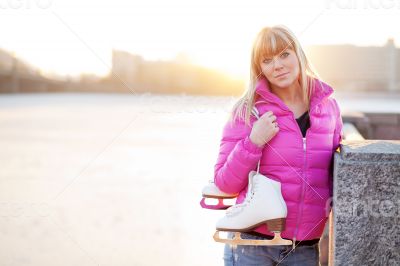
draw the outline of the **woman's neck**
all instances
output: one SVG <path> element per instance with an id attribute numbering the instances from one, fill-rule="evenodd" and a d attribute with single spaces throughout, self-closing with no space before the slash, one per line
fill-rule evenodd
<path id="1" fill-rule="evenodd" d="M 278 96 L 283 102 L 287 104 L 291 104 L 301 102 L 303 101 L 303 97 L 301 87 L 298 81 L 295 82 L 287 87 L 278 87 L 270 83 L 270 88 L 271 92 Z"/>

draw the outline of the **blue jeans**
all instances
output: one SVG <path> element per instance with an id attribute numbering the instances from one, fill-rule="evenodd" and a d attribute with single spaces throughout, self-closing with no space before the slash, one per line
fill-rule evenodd
<path id="1" fill-rule="evenodd" d="M 309 266 L 319 266 L 319 247 L 317 242 L 316 244 L 309 246 L 297 246 L 292 252 L 292 246 L 263 246 L 241 245 L 233 246 L 235 245 L 225 244 L 224 253 L 224 258 L 225 266 L 256 266 L 279 265 L 283 266 L 285 265 L 290 266 L 294 265 Z M 261 237 L 243 233 L 241 235 L 243 239 L 264 239 Z M 228 233 L 228 238 L 232 238 L 234 233 Z"/>

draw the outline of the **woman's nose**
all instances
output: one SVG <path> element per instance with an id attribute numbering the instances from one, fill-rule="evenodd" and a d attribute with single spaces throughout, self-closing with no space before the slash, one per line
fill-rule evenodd
<path id="1" fill-rule="evenodd" d="M 280 59 L 277 59 L 273 60 L 273 62 L 274 66 L 273 64 L 274 68 L 275 69 L 281 69 L 283 65 Z"/>

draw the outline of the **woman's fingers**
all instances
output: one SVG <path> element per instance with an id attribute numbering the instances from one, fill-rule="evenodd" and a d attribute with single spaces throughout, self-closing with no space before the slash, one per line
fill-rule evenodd
<path id="1" fill-rule="evenodd" d="M 269 112 L 265 113 L 262 117 L 262 119 L 263 121 L 268 123 L 272 123 L 276 122 L 277 117 L 274 115 L 273 114 L 270 110 Z"/>
<path id="2" fill-rule="evenodd" d="M 261 122 L 262 124 L 269 125 L 270 125 L 271 128 L 276 134 L 279 130 L 279 126 L 276 120 L 277 120 L 277 118 L 273 113 L 272 111 L 267 111 L 261 116 L 259 120 L 263 120 L 258 122 Z"/>
<path id="3" fill-rule="evenodd" d="M 260 120 L 261 119 L 269 119 L 273 118 L 276 119 L 276 117 L 273 113 L 272 111 L 269 111 L 265 113 L 261 116 Z"/>
<path id="4" fill-rule="evenodd" d="M 266 119 L 273 115 L 273 112 L 271 111 L 269 111 L 265 113 L 259 118 L 262 119 Z"/>
<path id="5" fill-rule="evenodd" d="M 254 123 L 250 136 L 251 140 L 258 145 L 263 145 L 271 140 L 279 131 L 279 126 L 277 122 L 277 118 L 273 113 L 272 111 L 268 111 L 261 116 L 259 120 Z"/>

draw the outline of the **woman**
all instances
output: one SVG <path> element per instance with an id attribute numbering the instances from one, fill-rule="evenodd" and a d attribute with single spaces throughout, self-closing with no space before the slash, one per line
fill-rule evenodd
<path id="1" fill-rule="evenodd" d="M 281 182 L 281 191 L 288 209 L 285 229 L 281 234 L 283 238 L 294 241 L 294 246 L 234 246 L 226 244 L 224 254 L 225 265 L 299 265 L 318 265 L 319 257 L 318 243 L 323 231 L 330 209 L 330 198 L 332 194 L 332 159 L 341 139 L 342 121 L 339 108 L 336 102 L 331 96 L 333 90 L 330 86 L 318 79 L 311 67 L 296 37 L 284 26 L 264 27 L 256 37 L 252 49 L 250 86 L 233 108 L 231 119 L 224 127 L 219 154 L 215 168 L 214 184 L 222 191 L 228 193 L 239 193 L 236 203 L 243 202 L 247 189 L 248 173 L 256 168 L 260 159 L 260 173 Z M 242 238 L 259 239 L 270 239 L 274 234 L 263 225 L 255 228 L 252 232 L 242 234 Z M 261 116 L 258 120 L 250 114 L 254 106 Z"/>

